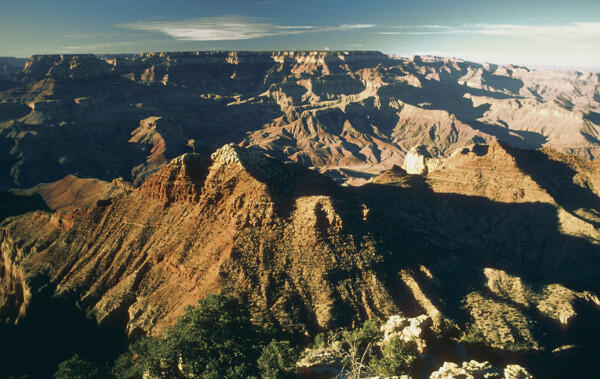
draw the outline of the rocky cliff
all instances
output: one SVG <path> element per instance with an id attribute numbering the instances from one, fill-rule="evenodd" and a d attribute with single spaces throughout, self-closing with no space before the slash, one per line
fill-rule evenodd
<path id="1" fill-rule="evenodd" d="M 413 146 L 426 145 L 432 158 L 443 158 L 464 145 L 500 139 L 515 147 L 536 148 L 545 146 L 591 159 L 598 157 L 600 129 L 598 94 L 600 78 L 594 73 L 536 71 L 521 67 L 485 65 L 453 59 L 430 57 L 403 58 L 372 52 L 185 52 L 114 56 L 72 55 L 34 55 L 20 72 L 12 71 L 0 86 L 0 188 L 27 188 L 42 183 L 53 182 L 71 174 L 110 181 L 118 177 L 140 184 L 163 164 L 184 153 L 197 153 L 206 158 L 217 148 L 229 142 L 261 149 L 276 159 L 312 166 L 342 182 L 360 184 L 392 167 L 403 163 L 406 154 Z"/>
<path id="2" fill-rule="evenodd" d="M 118 325 L 129 337 L 160 333 L 182 313 L 184 307 L 211 292 L 235 294 L 249 303 L 256 322 L 306 336 L 335 327 L 356 325 L 368 318 L 427 314 L 438 327 L 450 319 L 465 330 L 471 330 L 489 351 L 507 354 L 548 354 L 564 345 L 579 345 L 592 352 L 598 351 L 599 332 L 597 328 L 600 256 L 598 164 L 549 150 L 527 151 L 496 142 L 461 149 L 424 178 L 396 168 L 361 187 L 341 188 L 330 179 L 297 164 L 274 161 L 258 150 L 226 145 L 206 160 L 192 153 L 173 159 L 137 189 L 114 182 L 121 190 L 85 209 L 77 208 L 55 213 L 38 211 L 3 221 L 0 230 L 0 315 L 7 324 L 24 323 L 41 301 L 73 304 L 98 325 Z"/>

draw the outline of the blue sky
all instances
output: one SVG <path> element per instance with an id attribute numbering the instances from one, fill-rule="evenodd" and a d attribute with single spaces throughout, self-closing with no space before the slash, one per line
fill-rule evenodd
<path id="1" fill-rule="evenodd" d="M 35 54 L 60 53 L 135 53 L 153 51 L 221 50 L 374 50 L 406 56 L 417 54 L 434 54 L 495 63 L 579 67 L 600 67 L 600 0 L 575 1 L 533 0 L 473 0 L 440 1 L 364 0 L 360 1 L 316 0 L 195 0 L 104 0 L 45 0 L 0 0 L 0 56 L 26 57 Z"/>

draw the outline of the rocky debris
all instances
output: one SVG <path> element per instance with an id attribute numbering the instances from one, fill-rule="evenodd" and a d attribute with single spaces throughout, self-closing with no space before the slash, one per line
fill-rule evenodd
<path id="1" fill-rule="evenodd" d="M 504 378 L 507 379 L 533 379 L 533 376 L 523 367 L 519 365 L 511 364 L 513 365 L 507 365 L 504 369 Z"/>
<path id="2" fill-rule="evenodd" d="M 407 318 L 400 315 L 395 315 L 390 317 L 386 323 L 381 328 L 384 333 L 384 343 L 393 337 L 399 336 L 404 342 L 414 341 L 415 342 L 420 353 L 426 353 L 427 343 L 425 339 L 425 334 L 429 328 L 433 325 L 432 319 L 427 314 L 412 318 Z"/>
<path id="3" fill-rule="evenodd" d="M 430 379 L 456 379 L 460 378 L 469 379 L 490 379 L 494 378 L 501 379 L 531 379 L 534 377 L 528 373 L 526 369 L 518 365 L 509 365 L 503 370 L 499 369 L 488 362 L 479 362 L 472 360 L 471 361 L 462 363 L 462 366 L 452 362 L 445 362 L 441 368 L 431 374 Z"/>
<path id="4" fill-rule="evenodd" d="M 392 339 L 398 337 L 406 343 L 417 343 L 419 351 L 419 360 L 422 371 L 417 377 L 428 377 L 435 379 L 467 378 L 476 379 L 481 378 L 516 379 L 529 379 L 533 378 L 526 369 L 518 365 L 510 364 L 502 370 L 495 367 L 488 362 L 479 362 L 474 360 L 462 362 L 462 366 L 452 362 L 445 362 L 442 367 L 434 371 L 436 357 L 430 356 L 425 350 L 427 344 L 434 340 L 424 340 L 432 336 L 427 336 L 427 329 L 432 325 L 431 318 L 426 315 L 411 318 L 407 318 L 400 315 L 392 315 L 381 328 L 383 335 L 381 339 L 375 341 L 373 346 L 380 347 Z M 308 377 L 331 377 L 342 374 L 349 368 L 343 365 L 344 354 L 341 340 L 332 341 L 329 346 L 317 348 L 307 348 L 303 354 L 297 365 L 301 374 Z M 410 378 L 409 374 L 394 378 Z M 375 379 L 380 377 L 370 377 Z"/>
<path id="5" fill-rule="evenodd" d="M 349 369 L 344 364 L 345 351 L 343 352 L 345 340 L 340 339 L 332 341 L 326 347 L 312 348 L 306 348 L 301 358 L 297 363 L 300 374 L 309 377 L 333 377 L 339 375 L 344 369 Z M 428 316 L 424 315 L 412 318 L 407 318 L 400 315 L 392 315 L 385 324 L 381 326 L 382 338 L 373 341 L 373 346 L 377 349 L 389 342 L 393 337 L 399 337 L 404 343 L 416 343 L 420 354 L 424 354 L 427 344 L 425 339 L 428 329 L 432 324 L 431 320 Z"/>

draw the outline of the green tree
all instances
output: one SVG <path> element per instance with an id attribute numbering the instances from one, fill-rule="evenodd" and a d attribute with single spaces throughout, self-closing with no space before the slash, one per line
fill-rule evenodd
<path id="1" fill-rule="evenodd" d="M 98 366 L 83 359 L 77 353 L 73 357 L 59 364 L 57 370 L 54 374 L 54 379 L 100 379 L 105 377 Z"/>
<path id="2" fill-rule="evenodd" d="M 130 344 L 127 352 L 117 358 L 111 371 L 113 377 L 121 379 L 131 379 L 142 378 L 145 372 L 151 373 L 158 376 L 163 376 L 168 374 L 168 367 L 165 367 L 161 370 L 163 359 L 163 353 L 164 349 L 162 345 L 164 341 L 160 338 L 144 337 Z"/>

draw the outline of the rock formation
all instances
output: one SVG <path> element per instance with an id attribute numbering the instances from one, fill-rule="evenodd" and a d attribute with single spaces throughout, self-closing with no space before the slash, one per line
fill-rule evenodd
<path id="1" fill-rule="evenodd" d="M 397 315 L 392 315 L 382 327 L 382 331 L 384 332 L 384 338 L 383 343 L 387 342 L 390 338 L 397 336 L 405 342 L 415 341 L 420 354 L 421 353 L 425 353 L 426 347 L 426 342 L 424 339 L 424 330 L 432 326 L 432 320 L 429 316 L 423 315 L 413 318 L 408 318 Z"/>
<path id="2" fill-rule="evenodd" d="M 431 156 L 424 146 L 415 146 L 407 153 L 402 167 L 408 174 L 425 175 L 430 172 L 436 170 L 441 164 L 441 160 L 432 158 Z"/>
<path id="3" fill-rule="evenodd" d="M 0 84 L 0 189 L 29 188 L 41 183 L 51 183 L 72 174 L 82 178 L 96 178 L 106 181 L 121 177 L 138 185 L 165 163 L 184 153 L 198 153 L 204 158 L 227 142 L 258 148 L 275 158 L 314 167 L 341 182 L 361 184 L 395 165 L 401 165 L 412 147 L 426 145 L 431 158 L 445 158 L 464 145 L 487 143 L 497 138 L 519 148 L 550 147 L 594 160 L 599 154 L 600 114 L 598 99 L 599 77 L 594 73 L 536 71 L 521 67 L 485 65 L 453 59 L 430 57 L 401 58 L 376 52 L 190 52 L 108 56 L 78 55 L 35 55 L 23 67 L 7 71 Z"/>

